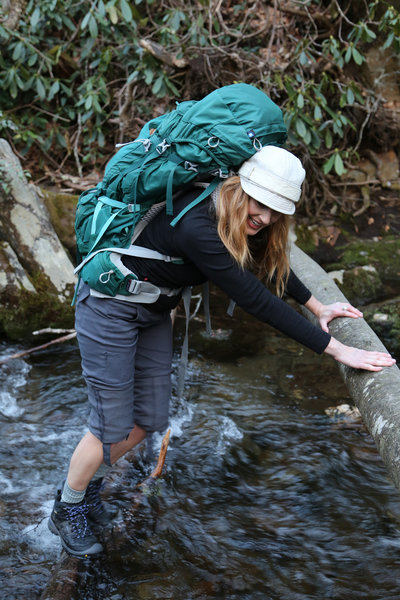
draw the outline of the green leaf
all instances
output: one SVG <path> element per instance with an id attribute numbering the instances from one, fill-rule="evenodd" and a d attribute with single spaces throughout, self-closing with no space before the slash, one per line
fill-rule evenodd
<path id="1" fill-rule="evenodd" d="M 343 137 L 343 133 L 342 124 L 340 120 L 341 119 L 336 119 L 333 123 L 333 132 L 341 137 Z"/>
<path id="2" fill-rule="evenodd" d="M 334 164 L 335 158 L 335 154 L 332 154 L 328 160 L 324 163 L 322 168 L 325 175 L 329 173 L 331 170 Z"/>
<path id="3" fill-rule="evenodd" d="M 161 88 L 163 85 L 163 77 L 161 74 L 156 80 L 152 88 L 152 92 L 156 95 L 158 94 L 161 89 Z"/>
<path id="4" fill-rule="evenodd" d="M 87 26 L 89 22 L 89 20 L 91 16 L 91 11 L 89 11 L 85 16 L 82 21 L 81 25 L 81 29 L 84 30 Z"/>
<path id="5" fill-rule="evenodd" d="M 383 49 L 387 49 L 388 48 L 392 45 L 395 35 L 394 31 L 391 31 L 388 36 L 385 42 L 382 47 Z"/>
<path id="6" fill-rule="evenodd" d="M 57 132 L 55 138 L 56 136 L 56 140 L 59 145 L 64 148 L 67 148 L 67 144 L 64 136 L 59 132 Z"/>
<path id="7" fill-rule="evenodd" d="M 97 5 L 97 9 L 100 15 L 100 16 L 104 17 L 106 13 L 105 6 L 103 0 L 99 0 L 98 4 Z"/>
<path id="8" fill-rule="evenodd" d="M 146 68 L 144 72 L 145 80 L 146 85 L 150 85 L 153 80 L 154 76 L 152 69 L 148 68 Z"/>
<path id="9" fill-rule="evenodd" d="M 16 62 L 20 59 L 24 58 L 23 57 L 24 50 L 24 46 L 22 42 L 20 40 L 15 46 L 12 55 L 12 60 Z"/>
<path id="10" fill-rule="evenodd" d="M 46 90 L 44 85 L 43 82 L 40 77 L 37 77 L 36 82 L 36 89 L 40 99 L 44 100 L 46 96 Z"/>
<path id="11" fill-rule="evenodd" d="M 355 98 L 353 90 L 349 87 L 348 89 L 347 87 L 347 103 L 350 105 L 354 104 Z"/>
<path id="12" fill-rule="evenodd" d="M 16 98 L 18 94 L 18 90 L 15 79 L 14 79 L 10 82 L 9 91 L 11 96 L 14 100 Z"/>
<path id="13" fill-rule="evenodd" d="M 32 29 L 36 29 L 36 27 L 39 21 L 41 16 L 41 12 L 39 7 L 37 6 L 33 12 L 31 17 L 30 22 Z"/>
<path id="14" fill-rule="evenodd" d="M 302 51 L 299 57 L 299 60 L 300 64 L 304 66 L 304 65 L 308 64 L 308 59 L 306 53 L 303 51 Z"/>
<path id="15" fill-rule="evenodd" d="M 131 73 L 128 77 L 127 82 L 128 84 L 136 79 L 137 79 L 139 73 L 136 69 L 135 71 Z"/>
<path id="16" fill-rule="evenodd" d="M 364 31 L 366 35 L 366 41 L 371 42 L 371 41 L 376 39 L 376 35 L 375 32 L 368 28 L 368 27 L 365 23 L 364 25 Z"/>
<path id="17" fill-rule="evenodd" d="M 169 78 L 166 78 L 165 81 L 166 86 L 177 96 L 181 95 L 180 94 L 179 90 L 176 87 L 171 81 Z"/>
<path id="18" fill-rule="evenodd" d="M 92 96 L 93 103 L 93 107 L 96 112 L 99 113 L 100 113 L 102 109 L 101 108 L 100 104 L 97 97 L 96 96 Z"/>
<path id="19" fill-rule="evenodd" d="M 50 102 L 54 97 L 59 91 L 60 89 L 60 86 L 59 81 L 55 81 L 51 86 L 47 98 Z"/>
<path id="20" fill-rule="evenodd" d="M 352 48 L 352 52 L 353 58 L 356 63 L 356 64 L 360 65 L 363 63 L 364 59 L 364 58 L 357 49 L 353 46 Z"/>
<path id="21" fill-rule="evenodd" d="M 334 167 L 336 172 L 339 176 L 343 175 L 346 171 L 345 167 L 344 166 L 342 158 L 339 152 L 336 152 L 334 156 Z"/>
<path id="22" fill-rule="evenodd" d="M 107 11 L 108 13 L 112 24 L 115 25 L 118 23 L 118 14 L 116 9 L 114 5 L 107 5 Z"/>
<path id="23" fill-rule="evenodd" d="M 311 134 L 311 142 L 313 150 L 317 150 L 320 148 L 321 144 L 321 138 L 317 131 L 314 129 L 312 129 L 310 130 Z"/>
<path id="24" fill-rule="evenodd" d="M 300 110 L 301 109 L 304 107 L 304 98 L 302 94 L 299 94 L 297 97 L 297 106 Z"/>
<path id="25" fill-rule="evenodd" d="M 310 129 L 306 127 L 306 129 L 305 133 L 303 137 L 303 139 L 306 145 L 309 145 L 312 139 Z"/>
<path id="26" fill-rule="evenodd" d="M 102 130 L 99 130 L 98 133 L 97 138 L 99 146 L 103 147 L 105 144 L 105 138 L 103 133 Z"/>
<path id="27" fill-rule="evenodd" d="M 333 143 L 333 139 L 331 131 L 328 128 L 325 133 L 325 144 L 328 149 L 330 149 L 331 148 Z"/>
<path id="28" fill-rule="evenodd" d="M 98 35 L 98 27 L 97 22 L 94 16 L 92 14 L 89 20 L 89 28 L 90 34 L 92 38 L 96 38 Z"/>
<path id="29" fill-rule="evenodd" d="M 125 0 L 120 0 L 120 7 L 124 20 L 128 23 L 132 21 L 132 12 L 129 3 Z"/>
<path id="30" fill-rule="evenodd" d="M 7 39 L 11 36 L 10 35 L 0 24 L 0 35 L 3 39 Z"/>
<path id="31" fill-rule="evenodd" d="M 32 67 L 37 61 L 38 58 L 37 54 L 33 53 L 35 54 L 31 54 L 28 60 L 28 67 Z"/>
<path id="32" fill-rule="evenodd" d="M 346 63 L 350 62 L 352 55 L 352 47 L 353 46 L 349 45 L 345 53 L 344 58 L 344 59 Z"/>
<path id="33" fill-rule="evenodd" d="M 25 84 L 24 82 L 18 74 L 17 72 L 15 75 L 15 80 L 17 85 L 19 89 L 24 90 L 25 90 Z"/>
<path id="34" fill-rule="evenodd" d="M 322 116 L 322 111 L 319 105 L 315 105 L 314 110 L 314 119 L 317 121 L 321 120 L 323 115 Z"/>
<path id="35" fill-rule="evenodd" d="M 298 134 L 301 138 L 304 138 L 307 130 L 303 120 L 297 117 L 295 125 L 296 129 L 296 130 Z"/>

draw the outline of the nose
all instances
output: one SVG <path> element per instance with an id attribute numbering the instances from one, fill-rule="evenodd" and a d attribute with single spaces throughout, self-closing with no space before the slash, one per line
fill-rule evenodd
<path id="1" fill-rule="evenodd" d="M 271 222 L 272 215 L 271 208 L 270 210 L 267 206 L 260 211 L 260 219 L 262 222 L 264 226 L 268 226 Z"/>

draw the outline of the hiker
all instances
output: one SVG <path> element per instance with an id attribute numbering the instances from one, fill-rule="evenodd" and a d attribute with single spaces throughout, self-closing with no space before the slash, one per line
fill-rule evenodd
<path id="1" fill-rule="evenodd" d="M 185 287 L 212 281 L 244 310 L 317 353 L 325 352 L 340 362 L 355 368 L 378 371 L 395 363 L 387 353 L 365 351 L 344 345 L 329 335 L 328 322 L 337 317 L 361 318 L 363 314 L 349 303 L 339 302 L 324 306 L 315 298 L 290 269 L 287 250 L 290 219 L 300 198 L 305 172 L 299 159 L 281 147 L 265 146 L 241 165 L 237 175 L 230 176 L 214 190 L 211 196 L 185 213 L 175 227 L 169 227 L 172 217 L 161 211 L 144 227 L 136 244 L 182 260 L 168 262 L 133 256 L 122 256 L 122 263 L 141 280 L 159 286 L 163 291 L 154 303 L 138 303 L 136 296 L 123 300 L 106 297 L 81 281 L 76 303 L 76 328 L 90 404 L 89 430 L 79 443 L 72 456 L 67 478 L 57 493 L 49 524 L 50 530 L 60 536 L 63 547 L 70 553 L 80 556 L 100 552 L 102 547 L 93 530 L 108 523 L 112 516 L 103 506 L 99 494 L 103 478 L 116 460 L 143 440 L 148 433 L 167 428 L 169 399 L 171 390 L 172 332 L 170 312 L 178 303 Z M 174 215 L 178 214 L 202 192 L 205 186 L 195 185 L 174 198 Z M 285 292 L 318 317 L 321 327 L 316 327 L 282 300 Z M 264 285 L 265 275 L 268 282 L 275 287 L 276 295 Z"/>

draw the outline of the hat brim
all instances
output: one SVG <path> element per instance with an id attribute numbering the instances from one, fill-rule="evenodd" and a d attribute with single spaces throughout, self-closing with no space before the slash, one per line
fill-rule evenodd
<path id="1" fill-rule="evenodd" d="M 251 197 L 257 201 L 274 210 L 283 214 L 294 215 L 296 207 L 293 201 L 278 194 L 274 193 L 255 183 L 250 181 L 246 178 L 239 175 L 242 189 Z"/>

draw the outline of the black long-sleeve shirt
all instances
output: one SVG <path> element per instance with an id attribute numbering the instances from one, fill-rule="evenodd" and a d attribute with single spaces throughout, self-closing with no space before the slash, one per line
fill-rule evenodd
<path id="1" fill-rule="evenodd" d="M 261 321 L 265 322 L 318 353 L 322 353 L 330 341 L 331 336 L 315 326 L 289 306 L 286 302 L 272 294 L 249 270 L 243 269 L 233 260 L 223 244 L 217 232 L 216 221 L 207 199 L 189 210 L 173 228 L 170 224 L 173 217 L 167 216 L 163 209 L 145 228 L 135 243 L 171 256 L 180 257 L 184 260 L 184 264 L 175 264 L 159 260 L 128 257 L 122 258 L 125 265 L 137 275 L 140 280 L 147 280 L 158 286 L 177 288 L 201 284 L 209 280 L 213 282 L 243 309 Z M 305 304 L 312 295 L 292 271 L 285 291 L 301 304 Z M 200 193 L 197 189 L 182 196 L 174 201 L 174 217 Z"/>

